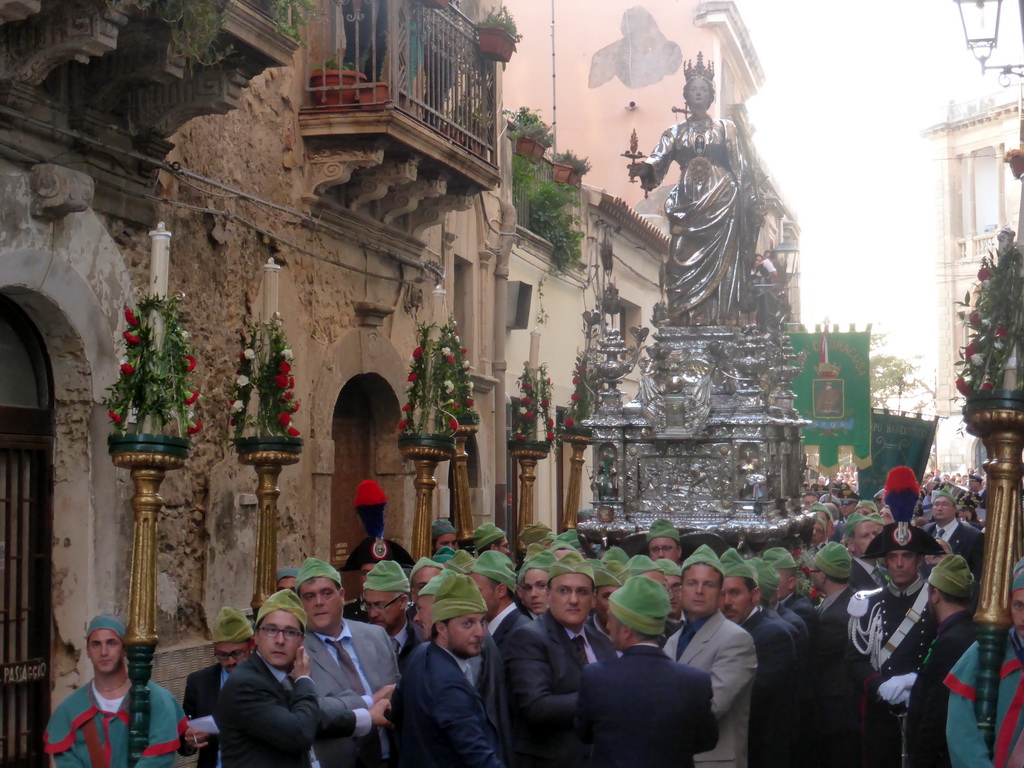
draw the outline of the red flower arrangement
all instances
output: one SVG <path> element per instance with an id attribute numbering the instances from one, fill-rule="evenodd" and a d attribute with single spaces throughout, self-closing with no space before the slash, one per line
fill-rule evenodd
<path id="1" fill-rule="evenodd" d="M 257 323 L 250 328 L 248 339 L 244 338 L 234 381 L 229 391 L 230 424 L 234 427 L 234 438 L 238 440 L 247 436 L 266 437 L 298 437 L 302 434 L 292 423 L 292 415 L 298 411 L 300 403 L 294 396 L 295 379 L 292 375 L 294 354 L 288 344 L 280 319 L 267 323 Z M 255 408 L 249 408 L 254 395 L 256 400 Z"/>
<path id="2" fill-rule="evenodd" d="M 458 428 L 460 420 L 474 423 L 478 418 L 472 407 L 472 392 L 471 367 L 465 359 L 465 349 L 461 346 L 454 319 L 449 319 L 448 323 L 440 327 L 423 324 L 417 326 L 417 346 L 411 354 L 406 403 L 402 409 L 405 418 L 398 424 L 398 430 L 408 435 L 421 434 L 438 434 L 451 437 Z"/>
<path id="3" fill-rule="evenodd" d="M 511 423 L 512 440 L 519 442 L 543 442 L 549 445 L 555 440 L 554 423 L 550 410 L 551 396 L 551 382 L 545 364 L 540 365 L 535 372 L 531 370 L 528 364 L 524 364 L 524 368 L 517 381 L 517 386 L 523 394 L 518 403 L 513 405 Z"/>

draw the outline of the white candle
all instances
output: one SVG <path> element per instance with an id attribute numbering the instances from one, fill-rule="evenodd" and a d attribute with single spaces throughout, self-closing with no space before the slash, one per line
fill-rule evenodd
<path id="1" fill-rule="evenodd" d="M 539 362 L 539 351 L 541 336 L 540 326 L 535 325 L 530 335 L 529 367 L 536 372 Z"/>
<path id="2" fill-rule="evenodd" d="M 1017 350 L 1015 346 L 1006 364 L 1003 375 L 1002 388 L 1007 390 L 1014 391 L 1017 387 Z"/>
<path id="3" fill-rule="evenodd" d="M 167 296 L 168 286 L 169 264 L 169 243 L 172 233 L 165 228 L 164 222 L 159 222 L 155 230 L 150 231 L 151 243 L 151 258 L 149 284 L 149 296 L 162 297 Z"/>
<path id="4" fill-rule="evenodd" d="M 279 284 L 279 275 L 281 267 L 270 257 L 262 267 L 262 278 L 263 304 L 262 319 L 265 324 L 273 321 L 278 312 Z"/>

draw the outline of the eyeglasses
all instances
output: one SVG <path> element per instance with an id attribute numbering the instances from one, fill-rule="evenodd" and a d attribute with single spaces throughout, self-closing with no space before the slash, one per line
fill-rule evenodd
<path id="1" fill-rule="evenodd" d="M 384 603 L 377 602 L 373 603 L 369 603 L 364 599 L 360 599 L 359 604 L 360 608 L 367 613 L 374 612 L 381 613 L 388 607 L 400 599 L 407 596 L 404 594 L 400 594 L 391 600 Z"/>
<path id="2" fill-rule="evenodd" d="M 244 658 L 248 655 L 249 651 L 247 648 L 242 648 L 230 652 L 214 651 L 213 654 L 218 661 L 225 661 L 229 659 L 236 660 L 240 660 Z M 267 635 L 273 637 L 276 635 Z"/>
<path id="3" fill-rule="evenodd" d="M 650 547 L 649 550 L 650 554 L 654 555 L 657 554 L 667 554 L 675 550 L 678 545 L 664 545 L 662 546 Z"/>
<path id="4" fill-rule="evenodd" d="M 259 630 L 267 637 L 274 640 L 281 633 L 286 641 L 292 642 L 303 637 L 303 632 L 293 628 L 280 628 L 273 625 L 259 627 Z"/>

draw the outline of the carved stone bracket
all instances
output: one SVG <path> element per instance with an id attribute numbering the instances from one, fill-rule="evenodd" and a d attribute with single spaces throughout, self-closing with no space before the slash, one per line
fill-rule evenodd
<path id="1" fill-rule="evenodd" d="M 102 56 L 116 49 L 119 29 L 127 23 L 127 16 L 102 3 L 95 3 L 83 0 L 49 4 L 46 13 L 30 17 L 21 24 L 3 26 L 0 33 L 5 38 L 0 44 L 0 79 L 40 84 L 53 69 L 64 62 L 74 60 L 84 64 L 92 57 Z"/>
<path id="2" fill-rule="evenodd" d="M 52 219 L 60 219 L 70 213 L 86 211 L 91 205 L 94 193 L 94 180 L 86 174 L 53 164 L 38 164 L 31 168 L 30 187 L 33 194 L 32 203 L 32 215 L 39 218 Z"/>
<path id="3" fill-rule="evenodd" d="M 466 195 L 447 195 L 440 197 L 435 197 L 424 200 L 410 216 L 411 234 L 415 237 L 419 237 L 424 230 L 441 223 L 446 214 L 452 211 L 461 211 L 468 210 L 472 205 L 473 197 Z"/>
<path id="4" fill-rule="evenodd" d="M 406 186 L 417 180 L 419 160 L 415 159 L 385 161 L 382 165 L 376 168 L 360 171 L 347 198 L 349 209 L 355 212 L 370 202 L 383 199 L 395 186 Z"/>
<path id="5" fill-rule="evenodd" d="M 133 101 L 134 126 L 137 132 L 151 131 L 159 136 L 166 137 L 174 133 L 182 124 L 195 117 L 213 114 L 225 114 L 240 105 L 242 90 L 249 84 L 243 73 L 233 70 L 208 69 L 197 72 L 187 79 L 166 85 L 156 85 L 141 89 L 134 94 Z"/>
<path id="6" fill-rule="evenodd" d="M 384 149 L 364 149 L 322 148 L 307 150 L 307 159 L 310 172 L 310 185 L 313 195 L 322 196 L 332 187 L 347 184 L 356 170 L 380 166 L 384 161 Z"/>
<path id="7" fill-rule="evenodd" d="M 399 216 L 409 213 L 418 207 L 424 199 L 440 197 L 444 195 L 447 189 L 447 180 L 439 178 L 433 179 L 421 179 L 398 189 L 382 201 L 379 210 L 382 222 L 386 224 L 391 222 Z"/>
<path id="8" fill-rule="evenodd" d="M 88 82 L 94 89 L 91 94 L 83 95 L 81 102 L 98 111 L 105 112 L 114 111 L 127 94 L 136 88 L 152 85 L 169 85 L 183 79 L 185 75 L 185 57 L 170 54 L 171 29 L 168 25 L 156 22 L 130 24 L 120 35 L 117 51 L 100 59 L 93 64 L 94 75 Z"/>
<path id="9" fill-rule="evenodd" d="M 0 23 L 8 23 L 22 20 L 40 11 L 41 5 L 41 0 L 0 0 Z"/>

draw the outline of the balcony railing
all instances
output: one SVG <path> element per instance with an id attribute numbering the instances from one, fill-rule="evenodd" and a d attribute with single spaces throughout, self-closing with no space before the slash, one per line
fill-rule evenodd
<path id="1" fill-rule="evenodd" d="M 958 255 L 961 260 L 976 261 L 980 261 L 982 257 L 994 251 L 997 246 L 997 233 L 992 232 L 965 238 L 957 239 Z"/>
<path id="2" fill-rule="evenodd" d="M 309 55 L 309 104 L 318 111 L 395 109 L 417 120 L 483 161 L 495 167 L 496 83 L 495 63 L 480 56 L 476 26 L 453 5 L 444 10 L 425 7 L 416 0 L 343 0 L 335 7 L 332 38 Z M 327 73 L 318 80 L 317 70 Z M 333 76 L 328 70 L 338 70 L 342 70 Z"/>

